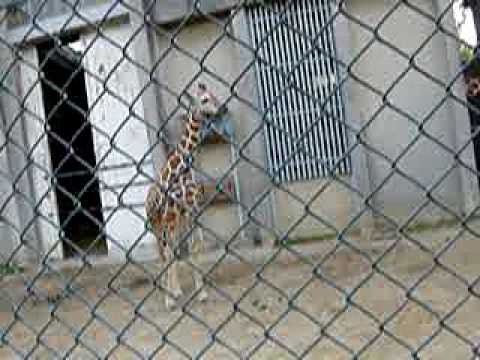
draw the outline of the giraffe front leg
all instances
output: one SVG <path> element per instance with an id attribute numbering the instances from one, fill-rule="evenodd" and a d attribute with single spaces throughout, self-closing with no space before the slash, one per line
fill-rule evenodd
<path id="1" fill-rule="evenodd" d="M 203 231 L 198 227 L 192 232 L 192 238 L 190 244 L 190 252 L 193 263 L 198 267 L 199 266 L 198 261 L 199 254 L 203 251 Z M 198 294 L 197 295 L 197 299 L 202 302 L 206 301 L 208 297 L 208 294 L 205 288 L 202 275 L 198 270 L 194 269 L 193 274 L 195 290 Z"/>

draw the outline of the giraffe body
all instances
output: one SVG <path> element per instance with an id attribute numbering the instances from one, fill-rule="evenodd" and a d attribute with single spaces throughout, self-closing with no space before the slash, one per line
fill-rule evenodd
<path id="1" fill-rule="evenodd" d="M 169 310 L 174 307 L 182 292 L 178 279 L 177 268 L 177 262 L 174 255 L 174 250 L 182 239 L 182 231 L 186 229 L 186 225 L 192 226 L 191 221 L 193 216 L 198 212 L 199 204 L 203 195 L 203 188 L 201 184 L 197 183 L 191 166 L 194 160 L 193 153 L 199 143 L 200 129 L 206 119 L 217 115 L 220 109 L 218 100 L 209 92 L 203 84 L 199 84 L 192 100 L 193 106 L 189 113 L 185 130 L 178 144 L 168 156 L 165 164 L 158 173 L 154 182 L 148 189 L 145 203 L 146 215 L 156 238 L 160 257 L 166 264 L 167 268 L 163 287 L 166 292 L 165 301 L 166 306 Z M 203 241 L 201 230 L 197 228 L 193 232 L 189 244 L 190 254 L 195 260 L 202 249 Z M 205 300 L 207 296 L 201 275 L 198 271 L 194 271 L 194 277 L 195 289 L 200 300 Z"/>

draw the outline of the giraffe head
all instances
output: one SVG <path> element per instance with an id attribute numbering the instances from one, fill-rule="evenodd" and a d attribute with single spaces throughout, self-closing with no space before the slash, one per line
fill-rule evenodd
<path id="1" fill-rule="evenodd" d="M 193 110 L 202 120 L 212 118 L 218 115 L 222 111 L 224 110 L 216 96 L 210 91 L 209 91 L 204 83 L 198 83 L 194 89 L 193 96 L 189 96 L 191 101 Z"/>
<path id="2" fill-rule="evenodd" d="M 199 125 L 186 127 L 189 132 L 196 130 L 197 133 L 194 137 L 200 142 L 202 142 L 204 138 L 212 129 L 218 123 L 222 123 L 222 120 L 226 119 L 229 111 L 226 105 L 222 105 L 216 96 L 210 91 L 209 91 L 204 83 L 198 83 L 195 87 L 191 94 L 186 94 L 190 102 L 191 115 L 188 121 L 196 123 Z"/>

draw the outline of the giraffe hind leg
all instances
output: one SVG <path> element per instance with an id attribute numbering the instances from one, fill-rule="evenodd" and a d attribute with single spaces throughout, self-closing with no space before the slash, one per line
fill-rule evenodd
<path id="1" fill-rule="evenodd" d="M 199 267 L 198 260 L 199 255 L 203 250 L 203 233 L 201 229 L 197 226 L 192 233 L 192 237 L 190 243 L 190 255 L 194 264 L 197 268 Z M 197 269 L 193 269 L 193 275 L 195 290 L 197 293 L 197 299 L 202 302 L 206 301 L 208 297 L 208 294 L 204 286 L 203 277 L 201 273 Z"/>
<path id="2" fill-rule="evenodd" d="M 166 243 L 165 250 L 166 266 L 168 267 L 165 274 L 165 305 L 168 310 L 174 309 L 177 305 L 177 301 L 183 294 L 182 290 L 179 283 L 177 269 L 178 262 L 174 255 L 172 247 L 176 242 L 177 228 L 176 226 L 175 228 L 169 231 L 169 238 Z"/>

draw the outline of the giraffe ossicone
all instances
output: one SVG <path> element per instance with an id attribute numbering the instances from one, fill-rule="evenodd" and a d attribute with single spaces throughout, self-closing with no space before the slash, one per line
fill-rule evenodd
<path id="1" fill-rule="evenodd" d="M 182 231 L 188 230 L 187 226 L 193 226 L 192 219 L 198 212 L 204 191 L 203 186 L 197 182 L 193 170 L 194 154 L 196 147 L 201 143 L 201 131 L 206 122 L 211 119 L 227 112 L 226 107 L 222 106 L 219 101 L 207 87 L 204 83 L 197 83 L 192 95 L 187 95 L 191 103 L 183 134 L 174 149 L 170 152 L 164 165 L 158 172 L 153 183 L 148 187 L 145 203 L 146 214 L 157 242 L 160 257 L 166 264 L 167 268 L 164 275 L 163 288 L 165 292 L 165 304 L 168 309 L 174 308 L 178 300 L 182 295 L 182 290 L 179 282 L 175 250 L 183 239 Z M 192 233 L 189 243 L 189 251 L 193 261 L 197 260 L 200 253 L 203 249 L 203 234 L 198 225 Z M 203 301 L 207 299 L 207 293 L 204 287 L 202 275 L 194 268 L 194 282 L 197 299 Z"/>

